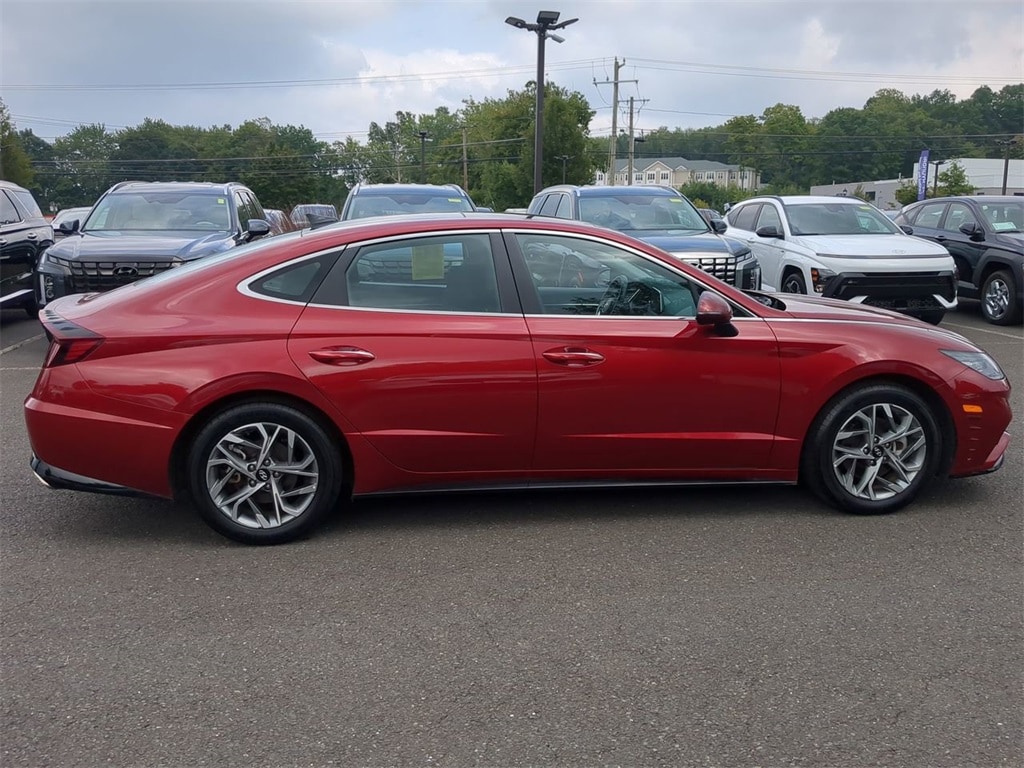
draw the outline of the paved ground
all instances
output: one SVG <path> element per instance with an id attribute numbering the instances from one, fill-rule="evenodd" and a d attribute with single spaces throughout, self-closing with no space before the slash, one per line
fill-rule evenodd
<path id="1" fill-rule="evenodd" d="M 1017 421 L 1007 467 L 991 476 L 944 484 L 905 512 L 880 519 L 833 514 L 796 489 L 519 494 L 361 503 L 310 541 L 271 549 L 234 546 L 170 503 L 89 496 L 47 490 L 30 477 L 21 408 L 45 349 L 37 336 L 39 325 L 5 312 L 1 329 L 0 575 L 2 618 L 0 765 L 6 766 L 703 766 L 1018 766 L 1024 764 L 1024 555 L 1024 436 Z M 992 328 L 969 306 L 944 322 L 992 351 L 1016 383 L 1015 412 L 1024 419 L 1024 339 L 1021 328 Z"/>

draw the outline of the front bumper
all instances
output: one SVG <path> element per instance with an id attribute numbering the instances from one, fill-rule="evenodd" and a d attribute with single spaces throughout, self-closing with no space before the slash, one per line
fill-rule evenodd
<path id="1" fill-rule="evenodd" d="M 953 270 L 927 273 L 840 273 L 829 279 L 824 288 L 822 296 L 889 309 L 906 314 L 938 310 L 951 310 L 957 306 L 957 280 Z"/>

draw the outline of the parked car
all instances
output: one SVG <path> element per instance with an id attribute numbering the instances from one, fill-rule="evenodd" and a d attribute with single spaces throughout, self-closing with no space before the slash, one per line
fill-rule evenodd
<path id="1" fill-rule="evenodd" d="M 40 314 L 51 345 L 24 410 L 36 475 L 51 487 L 113 493 L 142 493 L 188 500 L 218 532 L 247 543 L 279 543 L 309 532 L 344 499 L 380 494 L 464 489 L 671 483 L 804 482 L 830 504 L 858 514 L 888 513 L 912 501 L 936 476 L 972 476 L 1000 468 L 1008 445 L 1009 385 L 994 359 L 962 337 L 883 309 L 809 296 L 744 293 L 642 241 L 607 229 L 555 218 L 461 213 L 367 219 L 265 239 L 107 293 L 57 299 Z M 551 286 L 536 279 L 524 255 L 533 249 L 558 247 L 607 270 L 605 285 Z M 380 259 L 407 259 L 410 267 L 393 277 L 373 272 Z"/>
<path id="2" fill-rule="evenodd" d="M 45 218 L 30 191 L 23 187 L 6 180 L 0 180 L 0 309 L 21 308 L 31 315 L 37 313 L 33 293 L 34 270 L 39 257 L 53 242 L 53 229 Z"/>
<path id="3" fill-rule="evenodd" d="M 81 221 L 83 221 L 91 209 L 91 207 L 74 207 L 60 210 L 54 216 L 50 222 L 53 229 L 54 239 L 58 240 L 77 230 Z"/>
<path id="4" fill-rule="evenodd" d="M 357 184 L 350 190 L 342 209 L 341 220 L 348 220 L 387 215 L 397 215 L 413 213 L 432 213 L 477 210 L 467 191 L 454 184 L 433 185 L 429 184 Z"/>
<path id="5" fill-rule="evenodd" d="M 744 243 L 721 235 L 726 229 L 725 223 L 707 222 L 688 199 L 671 187 L 644 185 L 618 187 L 559 185 L 542 190 L 534 197 L 528 209 L 529 214 L 588 222 L 620 231 L 656 246 L 728 283 L 743 289 L 760 289 L 760 268 L 749 247 Z"/>
<path id="6" fill-rule="evenodd" d="M 952 256 L 959 272 L 959 294 L 964 297 L 980 299 L 982 314 L 988 322 L 998 325 L 1018 324 L 1024 316 L 1024 198 L 1013 196 L 963 196 L 930 199 L 912 204 L 903 209 L 897 223 L 910 226 L 915 236 L 933 241 L 944 247 Z"/>
<path id="7" fill-rule="evenodd" d="M 301 204 L 293 207 L 290 213 L 290 219 L 295 228 L 301 229 L 312 226 L 316 226 L 336 221 L 340 218 L 334 205 L 328 204 Z"/>
<path id="8" fill-rule="evenodd" d="M 698 208 L 698 212 L 702 215 L 709 225 L 716 221 L 722 221 L 723 219 L 722 215 L 716 210 L 708 208 Z"/>
<path id="9" fill-rule="evenodd" d="M 271 229 L 270 234 L 275 235 L 282 234 L 286 232 L 294 231 L 298 228 L 283 211 L 278 209 L 274 209 L 264 208 L 264 215 Z"/>
<path id="10" fill-rule="evenodd" d="M 98 201 L 78 228 L 69 228 L 66 236 L 43 254 L 39 261 L 36 300 L 41 307 L 61 296 L 78 293 L 106 291 L 265 236 L 271 231 L 261 205 L 251 189 L 236 183 L 160 182 L 122 182 L 110 188 Z"/>
<path id="11" fill-rule="evenodd" d="M 818 295 L 892 309 L 937 325 L 957 303 L 956 269 L 952 259 L 942 247 L 908 235 L 874 206 L 853 197 L 797 196 L 757 196 L 734 205 L 725 216 L 731 234 L 744 240 L 753 250 L 761 266 L 764 290 Z"/>

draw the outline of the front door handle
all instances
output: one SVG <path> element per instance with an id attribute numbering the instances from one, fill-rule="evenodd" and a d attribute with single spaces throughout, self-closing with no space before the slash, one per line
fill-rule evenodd
<path id="1" fill-rule="evenodd" d="M 354 347 L 334 347 L 309 351 L 309 356 L 318 362 L 338 366 L 354 366 L 373 361 L 375 357 L 372 353 L 366 350 Z"/>
<path id="2" fill-rule="evenodd" d="M 599 353 L 583 348 L 566 347 L 542 352 L 543 357 L 550 362 L 568 367 L 584 367 L 596 365 L 605 361 L 604 356 Z"/>

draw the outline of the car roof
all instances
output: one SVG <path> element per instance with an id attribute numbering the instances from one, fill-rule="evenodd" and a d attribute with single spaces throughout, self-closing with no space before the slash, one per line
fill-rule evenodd
<path id="1" fill-rule="evenodd" d="M 543 189 L 540 194 L 558 191 L 574 193 L 582 197 L 588 197 L 646 195 L 681 196 L 681 193 L 669 187 L 657 185 L 633 185 L 619 186 L 597 185 L 557 185 Z"/>
<path id="2" fill-rule="evenodd" d="M 135 192 L 148 189 L 157 189 L 164 191 L 199 193 L 205 192 L 211 194 L 223 193 L 229 189 L 246 188 L 242 184 L 235 182 L 216 183 L 212 182 L 153 182 L 129 181 L 116 185 L 108 193 L 113 194 L 128 192 Z"/>
<path id="3" fill-rule="evenodd" d="M 454 192 L 463 195 L 467 194 L 462 188 L 453 184 L 436 185 L 432 184 L 406 183 L 382 183 L 380 184 L 361 184 L 354 188 L 353 192 L 357 194 L 379 194 L 383 195 L 396 192 L 406 194 L 413 194 L 419 192 L 441 192 L 450 194 Z"/>

